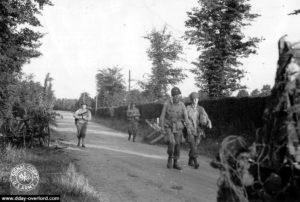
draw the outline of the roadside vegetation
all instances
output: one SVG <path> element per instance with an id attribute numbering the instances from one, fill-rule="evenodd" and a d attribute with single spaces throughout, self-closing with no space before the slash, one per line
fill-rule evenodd
<path id="1" fill-rule="evenodd" d="M 11 194 L 11 191 L 9 177 L 12 168 L 18 164 L 23 163 L 29 163 L 35 166 L 39 173 L 39 183 L 36 194 L 41 195 L 60 195 L 62 201 L 74 202 L 91 201 L 98 201 L 102 202 L 109 201 L 107 196 L 102 193 L 97 192 L 89 183 L 88 179 L 76 170 L 76 166 L 72 163 L 73 159 L 62 149 L 56 146 L 50 147 L 35 147 L 30 149 L 22 147 L 20 148 L 14 147 L 9 144 L 6 148 L 3 148 L 0 156 L 1 165 L 0 163 L 0 194 Z M 52 131 L 55 137 L 55 131 Z"/>
<path id="2" fill-rule="evenodd" d="M 55 131 L 51 131 L 50 125 L 55 124 L 55 118 L 58 114 L 52 110 L 54 104 L 55 98 L 52 86 L 53 79 L 48 72 L 46 76 L 43 84 L 34 81 L 34 75 L 26 75 L 21 71 L 24 64 L 29 63 L 32 58 L 39 57 L 41 54 L 38 49 L 42 44 L 40 40 L 44 34 L 38 31 L 41 26 L 38 16 L 42 14 L 44 6 L 53 6 L 51 0 L 27 0 L 26 2 L 19 0 L 12 0 L 10 1 L 0 1 L 0 9 L 1 29 L 0 34 L 1 42 L 0 47 L 1 51 L 0 68 L 0 180 L 0 194 L 12 194 L 11 185 L 9 180 L 11 169 L 21 163 L 29 163 L 35 166 L 39 172 L 40 179 L 36 192 L 40 195 L 51 195 L 55 194 L 61 196 L 61 201 L 107 201 L 89 185 L 88 180 L 82 175 L 77 172 L 71 158 L 63 150 L 56 146 L 51 145 L 55 137 Z"/>

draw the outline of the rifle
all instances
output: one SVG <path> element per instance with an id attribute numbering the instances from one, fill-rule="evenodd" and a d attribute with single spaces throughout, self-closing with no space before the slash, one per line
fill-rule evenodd
<path id="1" fill-rule="evenodd" d="M 78 114 L 78 116 L 82 116 L 82 120 L 83 119 L 83 115 L 89 112 L 87 111 L 84 112 L 80 114 Z M 77 123 L 79 119 L 80 118 L 75 118 L 75 124 L 77 124 Z"/>

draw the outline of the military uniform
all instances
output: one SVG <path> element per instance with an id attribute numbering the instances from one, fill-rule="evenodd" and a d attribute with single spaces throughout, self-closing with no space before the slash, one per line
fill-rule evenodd
<path id="1" fill-rule="evenodd" d="M 208 125 L 210 121 L 208 116 L 204 108 L 198 105 L 190 105 L 188 106 L 187 107 L 187 112 L 189 121 L 189 125 L 187 137 L 187 142 L 189 143 L 190 147 L 189 156 L 190 160 L 189 161 L 189 165 L 193 165 L 193 162 L 196 169 L 198 167 L 197 159 L 198 155 L 197 148 L 200 142 L 201 138 L 201 137 L 205 135 L 203 128 L 203 126 L 207 126 Z"/>
<path id="2" fill-rule="evenodd" d="M 128 132 L 129 136 L 128 139 L 130 142 L 131 136 L 132 134 L 133 136 L 133 142 L 135 142 L 136 135 L 138 131 L 138 121 L 140 117 L 140 113 L 138 109 L 135 107 L 131 108 L 128 108 L 127 113 L 127 118 L 129 122 Z"/>
<path id="3" fill-rule="evenodd" d="M 197 161 L 198 154 L 197 149 L 201 139 L 201 137 L 205 135 L 203 128 L 205 126 L 209 128 L 211 128 L 212 127 L 211 122 L 208 116 L 203 107 L 199 106 L 198 104 L 199 98 L 199 94 L 196 92 L 192 92 L 189 97 L 192 103 L 191 105 L 187 106 L 188 121 L 189 123 L 187 127 L 185 129 L 185 137 L 190 147 L 189 156 L 189 160 L 188 165 L 193 166 L 197 169 L 198 169 L 199 165 Z"/>
<path id="4" fill-rule="evenodd" d="M 75 119 L 75 123 L 77 130 L 78 145 L 78 147 L 80 143 L 80 139 L 84 140 L 83 139 L 85 138 L 88 124 L 88 120 L 89 122 L 91 119 L 91 114 L 90 110 L 86 109 L 83 109 L 81 108 L 77 110 L 73 115 Z M 85 146 L 83 142 L 82 144 L 83 148 Z"/>
<path id="5" fill-rule="evenodd" d="M 168 140 L 168 146 L 167 153 L 169 157 L 167 167 L 171 169 L 172 159 L 174 159 L 174 160 L 173 168 L 180 169 L 178 170 L 182 169 L 178 166 L 177 162 L 180 156 L 180 146 L 182 139 L 182 131 L 184 127 L 184 123 L 188 123 L 188 118 L 186 108 L 183 102 L 179 101 L 178 103 L 174 103 L 172 99 L 171 99 L 166 102 L 165 102 L 161 113 L 160 120 L 161 127 L 162 127 Z"/>

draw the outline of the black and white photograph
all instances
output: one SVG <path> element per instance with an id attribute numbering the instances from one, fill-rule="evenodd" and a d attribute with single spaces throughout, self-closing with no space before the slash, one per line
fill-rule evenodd
<path id="1" fill-rule="evenodd" d="M 300 0 L 0 0 L 0 201 L 105 202 L 300 202 L 300 28 Z"/>

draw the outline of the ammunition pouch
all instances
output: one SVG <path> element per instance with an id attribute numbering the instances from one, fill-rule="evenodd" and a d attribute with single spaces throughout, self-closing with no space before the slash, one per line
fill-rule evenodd
<path id="1" fill-rule="evenodd" d="M 167 122 L 166 120 L 165 127 L 166 128 L 170 128 L 172 133 L 177 133 L 182 131 L 184 127 L 184 126 L 181 120 L 168 120 Z"/>

